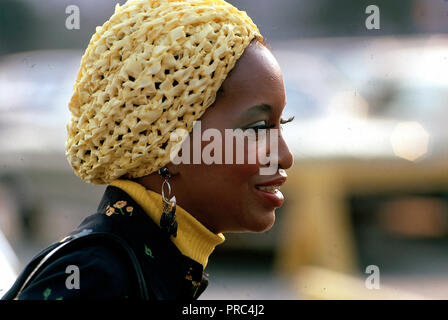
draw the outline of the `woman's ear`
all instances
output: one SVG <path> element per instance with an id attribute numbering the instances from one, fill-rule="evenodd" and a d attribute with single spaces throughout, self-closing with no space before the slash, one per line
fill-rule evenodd
<path id="1" fill-rule="evenodd" d="M 179 165 L 176 165 L 172 163 L 168 163 L 168 164 L 164 166 L 168 169 L 168 172 L 172 175 L 170 176 L 174 177 L 181 173 L 179 172 L 181 171 L 179 167 Z"/>

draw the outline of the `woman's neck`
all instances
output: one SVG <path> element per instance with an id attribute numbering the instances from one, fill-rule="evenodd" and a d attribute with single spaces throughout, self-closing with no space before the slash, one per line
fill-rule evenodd
<path id="1" fill-rule="evenodd" d="M 176 217 L 178 224 L 177 237 L 170 237 L 173 242 L 183 254 L 198 262 L 206 267 L 210 255 L 216 246 L 224 242 L 225 238 L 221 233 L 217 234 L 211 231 L 185 210 L 181 206 L 177 205 L 176 210 Z M 115 180 L 110 185 L 120 188 L 131 196 L 153 220 L 156 224 L 160 226 L 160 220 L 162 213 L 162 198 L 160 194 L 148 189 L 143 185 L 131 180 Z"/>
<path id="2" fill-rule="evenodd" d="M 173 191 L 171 196 L 176 196 L 176 203 L 185 210 L 209 230 L 213 233 L 218 234 L 222 232 L 216 217 L 208 212 L 204 212 L 203 206 L 197 206 L 190 192 L 192 188 L 187 188 L 182 184 L 181 177 L 177 175 L 173 175 L 169 180 Z M 162 186 L 164 180 L 161 176 L 155 173 L 149 175 L 131 180 L 141 185 L 146 189 L 161 194 Z"/>

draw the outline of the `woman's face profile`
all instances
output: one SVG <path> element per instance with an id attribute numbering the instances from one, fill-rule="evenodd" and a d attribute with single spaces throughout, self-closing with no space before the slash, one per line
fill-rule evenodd
<path id="1" fill-rule="evenodd" d="M 247 138 L 244 148 L 244 163 L 220 164 L 190 164 L 168 164 L 168 169 L 176 174 L 170 181 L 179 205 L 192 214 L 213 232 L 265 231 L 271 227 L 275 220 L 275 209 L 283 204 L 283 195 L 275 190 L 266 190 L 266 185 L 274 186 L 285 182 L 285 174 L 275 169 L 270 175 L 260 174 L 260 168 L 269 166 L 266 162 L 260 163 L 258 155 L 255 162 L 248 162 L 248 153 L 256 151 L 249 147 Z M 258 42 L 253 41 L 247 48 L 223 84 L 214 104 L 210 106 L 201 118 L 202 131 L 213 128 L 218 130 L 224 138 L 226 129 L 251 129 L 255 132 L 259 129 L 280 129 L 281 115 L 286 102 L 285 91 L 280 67 L 271 52 Z M 287 169 L 293 165 L 293 158 L 279 130 L 277 152 L 279 169 Z M 266 145 L 266 155 L 271 154 L 269 140 L 272 135 L 268 133 L 262 145 Z M 222 146 L 223 159 L 226 151 L 224 140 Z M 235 143 L 233 152 L 235 160 L 237 151 Z M 210 142 L 202 142 L 202 149 Z M 255 140 L 260 139 L 257 134 Z M 260 183 L 265 186 L 260 188 Z"/>

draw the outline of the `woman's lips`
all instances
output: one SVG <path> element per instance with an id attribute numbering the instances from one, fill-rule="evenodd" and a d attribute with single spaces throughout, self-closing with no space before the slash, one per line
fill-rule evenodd
<path id="1" fill-rule="evenodd" d="M 274 191 L 266 191 L 262 190 L 257 187 L 256 188 L 256 193 L 262 198 L 265 203 L 267 203 L 271 206 L 276 207 L 274 208 L 281 207 L 284 201 L 284 197 L 283 195 L 278 188 L 274 189 Z"/>
<path id="2" fill-rule="evenodd" d="M 279 188 L 286 182 L 286 177 L 281 177 L 276 179 L 266 182 L 258 184 L 255 187 L 257 195 L 261 197 L 265 203 L 271 206 L 276 207 L 281 207 L 284 201 L 284 197 Z"/>

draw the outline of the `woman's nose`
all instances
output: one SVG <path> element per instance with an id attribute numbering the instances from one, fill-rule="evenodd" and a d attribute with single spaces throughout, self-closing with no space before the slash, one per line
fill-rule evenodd
<path id="1" fill-rule="evenodd" d="M 294 158 L 286 142 L 283 138 L 282 134 L 280 132 L 279 137 L 279 144 L 278 155 L 279 167 L 286 170 L 293 166 L 294 160 Z"/>

